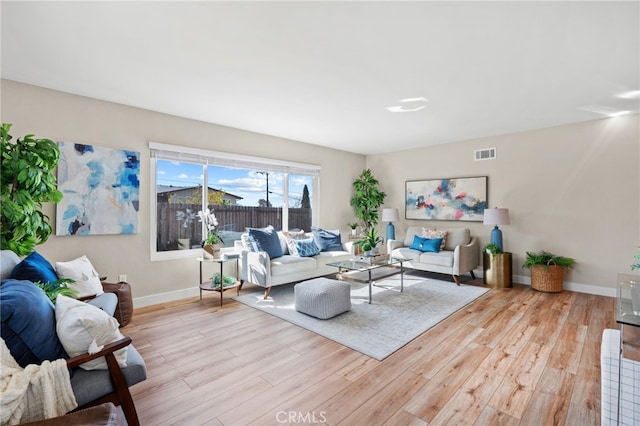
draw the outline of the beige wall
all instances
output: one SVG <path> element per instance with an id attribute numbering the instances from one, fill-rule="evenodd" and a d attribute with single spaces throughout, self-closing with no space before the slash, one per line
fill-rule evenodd
<path id="1" fill-rule="evenodd" d="M 96 100 L 2 80 L 1 105 L 2 122 L 13 123 L 12 134 L 16 137 L 31 133 L 56 140 L 138 150 L 141 154 L 140 231 L 138 235 L 54 237 L 37 249 L 50 260 L 69 260 L 86 253 L 101 273 L 115 280 L 119 274 L 128 274 L 138 306 L 169 298 L 192 294 L 198 280 L 198 264 L 193 260 L 150 261 L 149 201 L 150 197 L 148 141 L 152 141 L 322 165 L 320 225 L 347 230 L 346 223 L 354 218 L 349 203 L 352 194 L 351 183 L 365 166 L 371 167 L 388 196 L 384 207 L 399 207 L 403 217 L 404 185 L 407 180 L 488 175 L 489 179 L 489 204 L 510 209 L 512 224 L 503 227 L 505 249 L 514 253 L 514 272 L 517 281 L 528 282 L 528 271 L 521 268 L 525 251 L 545 249 L 577 259 L 578 264 L 567 278 L 569 289 L 613 295 L 617 273 L 627 273 L 640 240 L 640 115 L 627 116 L 381 155 L 363 156 Z M 491 227 L 476 223 L 409 221 L 401 220 L 395 227 L 400 238 L 408 225 L 469 226 L 484 246 L 489 240 Z M 489 161 L 473 161 L 473 149 L 496 147 L 498 159 Z M 54 206 L 46 206 L 45 211 L 54 219 Z M 384 236 L 384 224 L 379 224 Z"/>
<path id="2" fill-rule="evenodd" d="M 185 289 L 194 289 L 198 283 L 198 263 L 192 259 L 150 262 L 150 190 L 148 141 L 152 141 L 319 165 L 322 167 L 320 179 L 320 225 L 348 232 L 347 223 L 354 218 L 349 202 L 352 194 L 351 183 L 366 165 L 364 156 L 283 139 L 96 100 L 9 81 L 1 80 L 1 121 L 13 124 L 11 135 L 15 138 L 30 133 L 57 141 L 76 142 L 108 147 L 133 149 L 141 152 L 141 183 L 140 192 L 139 233 L 135 235 L 70 236 L 60 237 L 53 236 L 44 244 L 38 247 L 38 251 L 51 261 L 65 261 L 86 254 L 99 272 L 114 281 L 121 274 L 127 274 L 138 306 L 162 300 L 168 298 L 192 294 Z M 56 209 L 49 204 L 44 211 L 54 221 Z"/>
<path id="3" fill-rule="evenodd" d="M 546 249 L 560 255 L 574 257 L 578 263 L 566 279 L 570 289 L 612 295 L 618 272 L 628 272 L 640 240 L 640 116 L 636 114 L 609 119 L 423 148 L 386 155 L 368 156 L 367 163 L 389 195 L 384 207 L 399 207 L 404 218 L 404 186 L 406 180 L 476 176 L 488 175 L 488 195 L 490 207 L 508 207 L 512 224 L 502 227 L 505 250 L 514 253 L 514 273 L 521 282 L 528 282 L 528 270 L 521 268 L 526 251 Z M 491 228 L 480 223 L 436 221 L 401 220 L 396 226 L 397 238 L 402 237 L 408 225 L 453 227 L 467 226 L 480 238 L 482 247 L 489 242 Z M 497 147 L 497 160 L 473 161 L 474 149 Z"/>

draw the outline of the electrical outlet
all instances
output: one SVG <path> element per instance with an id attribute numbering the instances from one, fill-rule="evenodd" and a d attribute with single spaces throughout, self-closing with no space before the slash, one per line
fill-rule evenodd
<path id="1" fill-rule="evenodd" d="M 126 282 L 127 280 L 127 276 L 126 274 L 122 274 L 118 276 L 118 281 L 121 282 Z"/>

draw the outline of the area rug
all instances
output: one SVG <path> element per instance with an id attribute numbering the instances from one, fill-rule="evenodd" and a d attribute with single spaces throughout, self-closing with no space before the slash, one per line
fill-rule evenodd
<path id="1" fill-rule="evenodd" d="M 488 288 L 466 285 L 455 286 L 455 283 L 415 276 L 404 275 L 404 292 L 400 292 L 400 276 L 394 276 L 379 282 L 379 286 L 374 286 L 372 304 L 368 304 L 368 284 L 351 283 L 351 296 L 352 306 L 351 310 L 328 320 L 322 320 L 297 312 L 294 307 L 294 284 L 276 286 L 272 288 L 269 298 L 263 300 L 264 290 L 233 297 L 237 301 L 275 316 L 323 336 L 378 360 L 382 360 L 427 330 L 487 292 Z"/>

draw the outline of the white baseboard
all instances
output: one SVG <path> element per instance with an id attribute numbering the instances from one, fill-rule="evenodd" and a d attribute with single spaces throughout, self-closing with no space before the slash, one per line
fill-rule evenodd
<path id="1" fill-rule="evenodd" d="M 193 288 L 182 289 L 174 291 L 156 294 L 148 296 L 138 297 L 133 299 L 134 308 L 139 308 L 158 304 L 170 302 L 191 297 L 199 296 L 199 287 L 191 287 Z"/>
<path id="2" fill-rule="evenodd" d="M 565 281 L 563 287 L 565 290 L 589 294 L 611 297 L 617 297 L 617 292 L 616 288 L 584 284 Z M 513 282 L 531 286 L 531 281 L 530 276 L 513 275 Z M 483 278 L 483 270 L 474 270 L 475 276 Z"/>
<path id="3" fill-rule="evenodd" d="M 611 297 L 617 297 L 617 292 L 616 288 L 612 288 L 608 287 L 591 285 L 579 283 L 564 281 L 563 287 L 565 290 L 589 294 Z M 531 285 L 531 281 L 530 276 L 514 276 L 513 278 L 515 282 L 527 285 Z"/>
<path id="4" fill-rule="evenodd" d="M 187 298 L 194 297 L 199 295 L 199 287 L 191 287 L 193 288 L 182 289 L 153 295 L 134 298 L 133 301 L 134 308 L 139 308 L 157 304 L 165 303 Z M 590 285 L 564 281 L 564 290 L 610 297 L 617 297 L 616 288 L 611 288 L 607 287 Z M 513 281 L 520 284 L 530 285 L 530 276 L 513 275 Z M 483 270 L 474 270 L 476 277 L 483 278 Z"/>

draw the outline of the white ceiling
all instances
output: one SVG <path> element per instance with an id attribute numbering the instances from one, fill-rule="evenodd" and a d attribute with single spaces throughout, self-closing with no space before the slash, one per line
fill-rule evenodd
<path id="1" fill-rule="evenodd" d="M 603 118 L 600 114 L 579 109 L 590 104 L 639 113 L 640 98 L 619 96 L 640 89 L 640 2 L 217 2 L 2 2 L 2 78 L 13 80 L 123 104 L 363 154 L 373 154 Z M 419 112 L 391 113 L 385 108 L 396 104 L 408 108 L 425 105 Z M 398 103 L 404 98 L 426 97 L 429 103 Z"/>

